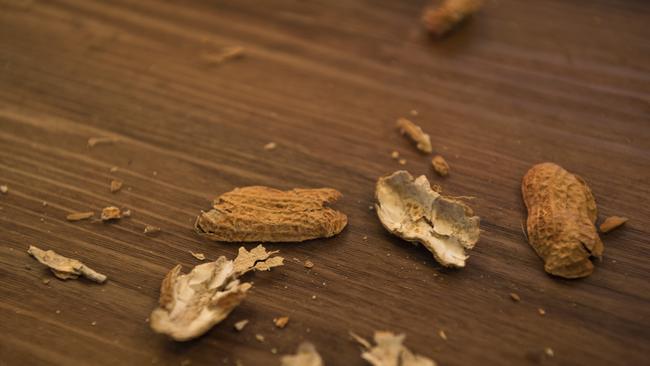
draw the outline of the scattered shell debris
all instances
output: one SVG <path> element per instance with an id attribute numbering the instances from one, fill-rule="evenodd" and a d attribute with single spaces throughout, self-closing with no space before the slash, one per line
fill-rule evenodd
<path id="1" fill-rule="evenodd" d="M 108 170 L 112 173 L 117 172 L 119 168 L 117 166 L 113 166 Z"/>
<path id="2" fill-rule="evenodd" d="M 435 172 L 440 176 L 444 177 L 449 175 L 449 171 L 450 169 L 448 164 L 444 158 L 440 155 L 437 155 L 433 157 L 431 162 Z"/>
<path id="3" fill-rule="evenodd" d="M 481 218 L 473 215 L 471 208 L 464 203 L 451 197 L 443 196 L 432 190 L 426 176 L 421 176 L 415 179 L 406 171 L 397 171 L 390 175 L 379 178 L 376 187 L 376 211 L 383 226 L 390 232 L 408 241 L 421 243 L 431 252 L 436 260 L 444 266 L 453 267 L 464 267 L 467 257 L 464 249 L 472 249 L 478 240 L 480 233 L 479 223 Z"/>
<path id="4" fill-rule="evenodd" d="M 274 317 L 273 322 L 276 327 L 281 329 L 285 327 L 288 323 L 290 318 L 287 316 L 283 316 L 281 317 L 275 318 Z"/>
<path id="5" fill-rule="evenodd" d="M 546 311 L 542 308 L 538 308 L 538 311 L 539 315 L 543 316 L 546 315 Z"/>
<path id="6" fill-rule="evenodd" d="M 440 331 L 439 329 L 438 335 L 439 335 L 441 339 L 446 340 L 444 341 L 448 340 L 448 338 L 445 331 L 441 329 Z"/>
<path id="7" fill-rule="evenodd" d="M 423 132 L 421 128 L 409 120 L 404 118 L 399 118 L 397 122 L 397 126 L 401 133 L 406 135 L 412 140 L 416 143 L 416 147 L 421 151 L 426 153 L 430 153 L 433 151 L 429 135 Z"/>
<path id="8" fill-rule="evenodd" d="M 234 324 L 234 328 L 239 332 L 241 332 L 246 326 L 249 322 L 248 318 L 243 320 L 241 320 L 235 323 Z"/>
<path id="9" fill-rule="evenodd" d="M 8 185 L 0 185 L 0 193 L 5 194 L 7 194 L 9 192 L 9 188 Z"/>
<path id="10" fill-rule="evenodd" d="M 69 258 L 62 256 L 51 250 L 45 251 L 31 244 L 27 252 L 41 263 L 49 268 L 57 278 L 65 280 L 78 278 L 80 275 L 98 283 L 104 283 L 108 277 L 95 271 L 88 267 L 78 260 Z"/>
<path id="11" fill-rule="evenodd" d="M 400 153 L 398 151 L 394 150 L 391 153 L 391 158 L 396 159 L 398 159 L 400 155 Z"/>
<path id="12" fill-rule="evenodd" d="M 407 164 L 407 160 L 402 158 L 403 159 L 399 159 L 398 162 L 401 165 L 405 165 Z"/>
<path id="13" fill-rule="evenodd" d="M 274 142 L 270 142 L 266 144 L 265 144 L 263 148 L 268 151 L 268 150 L 272 150 L 276 148 L 277 146 L 278 145 Z"/>
<path id="14" fill-rule="evenodd" d="M 304 342 L 299 345 L 296 354 L 292 355 L 286 355 L 281 358 L 281 366 L 324 366 L 323 360 L 317 351 L 314 345 L 308 342 Z"/>
<path id="15" fill-rule="evenodd" d="M 244 56 L 244 48 L 240 46 L 229 46 L 223 48 L 217 52 L 206 52 L 202 54 L 202 58 L 207 62 L 211 64 L 221 64 L 228 61 L 240 58 Z"/>
<path id="16" fill-rule="evenodd" d="M 314 263 L 312 261 L 308 260 L 307 259 L 304 263 L 304 267 L 310 269 L 314 267 Z"/>
<path id="17" fill-rule="evenodd" d="M 101 214 L 101 220 L 104 221 L 116 220 L 121 218 L 122 216 L 121 210 L 117 207 L 113 206 L 109 206 L 104 208 L 103 207 Z"/>
<path id="18" fill-rule="evenodd" d="M 125 209 L 127 210 L 122 211 L 122 217 L 130 217 L 131 215 L 131 210 L 129 209 Z"/>
<path id="19" fill-rule="evenodd" d="M 435 361 L 424 356 L 418 355 L 413 353 L 402 344 L 406 336 L 403 334 L 396 334 L 386 331 L 376 331 L 374 334 L 374 340 L 376 344 L 374 347 L 370 347 L 370 343 L 364 339 L 351 333 L 353 337 L 364 349 L 362 352 L 361 357 L 373 366 L 436 366 Z"/>
<path id="20" fill-rule="evenodd" d="M 202 261 L 206 259 L 205 255 L 202 253 L 197 253 L 190 251 L 190 254 L 195 258 Z"/>
<path id="21" fill-rule="evenodd" d="M 123 182 L 115 179 L 111 181 L 110 186 L 110 192 L 113 193 L 117 192 L 122 188 L 123 184 Z"/>
<path id="22" fill-rule="evenodd" d="M 157 234 L 161 232 L 161 228 L 159 227 L 147 224 L 144 228 L 142 232 L 146 235 L 153 235 Z"/>
<path id="23" fill-rule="evenodd" d="M 174 267 L 166 276 L 162 282 L 159 302 L 160 306 L 152 311 L 150 318 L 150 324 L 153 330 L 159 333 L 165 334 L 177 341 L 186 341 L 200 336 L 229 315 L 231 311 L 243 301 L 252 285 L 246 282 L 240 282 L 239 277 L 252 270 L 265 271 L 274 267 L 283 265 L 283 257 L 273 256 L 277 251 L 268 252 L 263 246 L 259 245 L 250 251 L 240 246 L 238 256 L 233 260 L 229 260 L 222 256 L 215 261 L 201 264 L 196 266 L 188 274 L 181 274 L 181 264 Z"/>
<path id="24" fill-rule="evenodd" d="M 353 340 L 354 340 L 362 346 L 363 348 L 368 349 L 372 348 L 372 347 L 371 343 L 364 338 L 351 331 L 349 331 L 349 334 Z"/>
<path id="25" fill-rule="evenodd" d="M 341 193 L 331 188 L 309 189 L 296 189 L 284 191 L 262 186 L 250 186 L 252 187 L 237 188 L 218 197 L 214 202 L 212 210 L 199 214 L 194 227 L 198 233 L 213 240 L 231 242 L 297 242 L 311 239 L 331 237 L 341 232 L 347 224 L 347 216 L 341 212 L 325 206 L 325 204 L 334 202 L 341 197 Z"/>
<path id="26" fill-rule="evenodd" d="M 71 221 L 78 221 L 88 219 L 94 216 L 94 212 L 90 211 L 86 212 L 75 212 L 71 213 L 66 216 L 66 220 Z"/>
<path id="27" fill-rule="evenodd" d="M 518 294 L 511 292 L 509 295 L 512 300 L 516 302 L 520 302 L 521 300 L 520 296 Z"/>
<path id="28" fill-rule="evenodd" d="M 263 343 L 265 341 L 265 337 L 261 334 L 257 333 L 259 334 L 255 334 L 255 336 L 256 340 L 260 342 L 261 343 Z"/>
<path id="29" fill-rule="evenodd" d="M 552 348 L 548 347 L 546 347 L 544 351 L 546 355 L 550 357 L 554 357 L 554 352 Z"/>
<path id="30" fill-rule="evenodd" d="M 87 143 L 88 147 L 93 147 L 100 144 L 111 144 L 117 142 L 117 138 L 111 137 L 92 137 L 88 139 Z"/>
<path id="31" fill-rule="evenodd" d="M 599 228 L 602 233 L 606 233 L 611 231 L 619 227 L 628 221 L 628 217 L 610 216 L 605 219 L 601 224 Z"/>
<path id="32" fill-rule="evenodd" d="M 462 22 L 471 15 L 477 12 L 482 8 L 484 0 L 443 0 L 440 4 L 433 5 L 425 9 L 422 18 L 423 25 L 431 34 L 437 37 L 441 37 L 446 34 Z"/>

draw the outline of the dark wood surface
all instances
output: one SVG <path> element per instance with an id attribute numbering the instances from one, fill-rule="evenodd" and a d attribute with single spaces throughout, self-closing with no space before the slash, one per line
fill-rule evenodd
<path id="1" fill-rule="evenodd" d="M 367 337 L 377 328 L 407 333 L 407 346 L 446 365 L 641 365 L 650 357 L 650 228 L 650 3 L 644 0 L 548 1 L 492 0 L 480 15 L 446 39 L 435 42 L 422 33 L 418 18 L 427 1 L 323 1 L 269 0 L 194 1 L 0 0 L 0 184 L 8 184 L 10 193 L 0 196 L 0 365 L 90 364 L 95 365 L 222 365 L 276 365 L 280 354 L 292 352 L 303 339 L 315 343 L 328 365 L 363 365 L 358 346 L 348 339 L 349 329 Z M 191 221 L 219 194 L 246 184 L 281 188 L 333 186 L 345 195 L 336 207 L 349 215 L 349 226 L 338 237 L 295 244 L 268 245 L 288 258 L 284 268 L 248 276 L 255 286 L 249 297 L 226 320 L 196 341 L 178 344 L 152 332 L 146 320 L 157 301 L 161 278 L 178 262 L 187 270 L 198 263 L 188 251 L 203 252 L 211 259 L 235 255 L 238 245 L 211 242 L 194 234 Z M 606 254 L 590 278 L 572 281 L 549 277 L 521 231 L 524 209 L 519 190 L 521 177 L 531 165 L 550 160 L 585 178 L 597 198 L 600 219 L 613 214 L 631 218 L 624 228 L 603 236 Z M 400 150 L 410 173 L 425 174 L 448 194 L 475 196 L 471 204 L 482 219 L 482 237 L 464 270 L 447 270 L 438 266 L 427 251 L 387 234 L 372 211 L 375 178 L 403 167 L 389 157 L 392 149 Z M 79 259 L 110 277 L 107 284 L 57 280 L 25 252 L 31 243 Z M 431 134 L 435 150 L 445 156 L 453 169 L 444 180 L 433 175 L 429 160 L 393 129 L 396 118 L 418 111 L 413 120 Z M 133 216 L 112 224 L 65 221 L 67 212 L 100 209 L 108 204 L 131 208 Z M 244 46 L 246 56 L 217 66 L 202 57 L 228 46 Z M 117 137 L 118 143 L 87 148 L 88 137 Z M 275 329 L 271 319 L 285 314 L 292 318 L 286 329 Z M 112 177 L 124 180 L 125 188 L 113 195 L 107 188 Z M 162 227 L 158 237 L 142 235 L 145 223 Z M 234 332 L 233 323 L 244 318 L 251 322 L 242 333 Z M 293 258 L 313 260 L 315 267 L 309 271 Z M 279 145 L 273 152 L 262 149 L 271 140 Z M 511 291 L 521 295 L 520 304 L 509 299 Z M 257 333 L 264 335 L 265 343 L 254 340 Z M 449 340 L 437 335 L 442 328 Z"/>

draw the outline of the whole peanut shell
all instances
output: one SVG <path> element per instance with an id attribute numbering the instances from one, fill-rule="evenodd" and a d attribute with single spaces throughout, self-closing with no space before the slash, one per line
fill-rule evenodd
<path id="1" fill-rule="evenodd" d="M 594 266 L 589 257 L 601 257 L 604 249 L 594 224 L 597 217 L 597 210 L 595 200 L 587 184 L 578 176 L 570 173 L 558 165 L 551 163 L 542 163 L 532 167 L 525 175 L 522 182 L 522 192 L 524 201 L 528 210 L 527 229 L 529 243 L 544 261 L 547 273 L 566 278 L 577 278 L 589 276 L 593 272 Z"/>

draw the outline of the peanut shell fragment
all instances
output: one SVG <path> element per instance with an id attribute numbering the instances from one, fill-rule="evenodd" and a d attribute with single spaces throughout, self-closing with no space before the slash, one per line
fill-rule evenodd
<path id="1" fill-rule="evenodd" d="M 448 175 L 450 169 L 448 164 L 444 158 L 440 155 L 437 155 L 433 157 L 432 161 L 432 165 L 434 169 L 437 174 L 443 177 Z"/>
<path id="2" fill-rule="evenodd" d="M 71 221 L 78 221 L 88 219 L 94 216 L 94 212 L 90 211 L 88 212 L 77 212 L 71 213 L 66 216 L 66 220 Z"/>
<path id="3" fill-rule="evenodd" d="M 287 316 L 281 316 L 283 317 L 274 318 L 273 320 L 274 324 L 276 327 L 281 329 L 285 327 L 288 323 L 290 318 Z"/>
<path id="4" fill-rule="evenodd" d="M 583 179 L 552 163 L 542 163 L 534 166 L 524 175 L 522 182 L 522 195 L 528 211 L 527 230 L 529 243 L 544 262 L 547 273 L 566 278 L 578 278 L 590 275 L 594 267 L 589 257 L 601 257 L 604 249 L 594 224 L 597 217 L 596 203 L 591 191 Z"/>
<path id="5" fill-rule="evenodd" d="M 202 253 L 197 253 L 190 251 L 190 254 L 195 258 L 202 261 L 206 259 L 205 255 Z"/>
<path id="6" fill-rule="evenodd" d="M 245 319 L 234 323 L 234 328 L 239 332 L 241 332 L 246 326 L 249 322 L 249 320 L 247 319 Z"/>
<path id="7" fill-rule="evenodd" d="M 29 245 L 28 253 L 51 270 L 56 277 L 64 280 L 77 278 L 81 275 L 97 283 L 104 283 L 108 277 L 95 271 L 88 267 L 78 260 L 69 258 L 62 256 L 51 250 L 45 251 L 35 246 Z"/>
<path id="8" fill-rule="evenodd" d="M 114 137 L 93 137 L 89 138 L 87 143 L 88 147 L 93 147 L 100 144 L 110 144 L 118 141 L 118 139 Z"/>
<path id="9" fill-rule="evenodd" d="M 115 179 L 111 181 L 110 186 L 110 192 L 113 193 L 117 192 L 122 188 L 123 184 L 123 182 L 119 180 L 115 180 Z"/>
<path id="10" fill-rule="evenodd" d="M 323 366 L 324 364 L 321 357 L 318 353 L 315 347 L 310 342 L 304 342 L 300 344 L 295 355 L 286 355 L 281 358 L 281 366 Z"/>
<path id="11" fill-rule="evenodd" d="M 295 189 L 286 191 L 260 186 L 237 188 L 218 197 L 214 202 L 212 210 L 199 214 L 194 227 L 199 234 L 213 240 L 231 242 L 296 242 L 318 238 L 330 237 L 340 233 L 347 224 L 347 215 L 325 206 L 325 204 L 333 202 L 341 197 L 341 193 L 331 188 L 309 189 Z"/>
<path id="12" fill-rule="evenodd" d="M 120 219 L 122 215 L 120 209 L 116 207 L 112 206 L 110 206 L 102 209 L 101 216 L 102 217 L 100 217 L 102 221 L 108 221 L 113 220 Z"/>
<path id="13" fill-rule="evenodd" d="M 240 58 L 244 56 L 244 48 L 240 46 L 229 46 L 224 48 L 217 52 L 207 52 L 202 55 L 203 59 L 210 64 L 221 64 L 228 61 Z"/>
<path id="14" fill-rule="evenodd" d="M 364 347 L 361 357 L 373 366 L 436 366 L 436 362 L 424 356 L 414 354 L 402 344 L 405 338 L 404 334 L 395 335 L 394 333 L 386 331 L 376 331 L 374 334 L 374 340 L 376 344 L 374 347 L 370 347 L 370 343 L 361 337 L 354 335 L 353 336 L 358 343 Z"/>
<path id="15" fill-rule="evenodd" d="M 401 133 L 406 135 L 416 143 L 416 147 L 421 151 L 426 153 L 430 153 L 433 151 L 429 135 L 423 132 L 421 128 L 409 120 L 404 118 L 399 118 L 397 122 L 397 126 Z"/>
<path id="16" fill-rule="evenodd" d="M 472 249 L 479 238 L 480 232 L 479 223 L 481 218 L 473 215 L 471 208 L 464 203 L 453 198 L 442 195 L 432 189 L 430 184 L 425 176 L 421 176 L 415 179 L 406 171 L 397 171 L 390 175 L 378 179 L 375 193 L 377 201 L 376 210 L 382 225 L 390 232 L 408 241 L 421 243 L 431 252 L 436 260 L 444 266 L 453 267 L 464 267 L 467 256 L 464 249 Z"/>
<path id="17" fill-rule="evenodd" d="M 617 228 L 622 225 L 629 220 L 628 219 L 627 217 L 611 216 L 605 219 L 601 224 L 599 228 L 602 233 L 606 233 L 611 231 Z"/>
<path id="18" fill-rule="evenodd" d="M 152 236 L 157 234 L 161 232 L 161 228 L 159 227 L 147 224 L 146 224 L 143 230 L 143 234 Z"/>
<path id="19" fill-rule="evenodd" d="M 257 270 L 265 271 L 277 266 L 283 265 L 283 257 L 273 256 L 276 252 L 268 252 L 260 245 L 250 251 L 241 246 L 238 256 L 233 260 L 229 260 L 222 256 L 215 261 L 201 264 L 194 267 L 192 271 L 186 274 L 181 274 L 181 264 L 174 267 L 166 276 L 161 285 L 161 292 L 159 302 L 160 306 L 152 311 L 150 318 L 150 325 L 155 332 L 165 334 L 177 341 L 186 341 L 200 336 L 227 317 L 232 310 L 242 302 L 252 285 L 241 281 L 237 278 L 250 271 Z"/>
<path id="20" fill-rule="evenodd" d="M 425 28 L 433 35 L 437 37 L 441 37 L 450 31 L 468 17 L 481 9 L 484 2 L 483 0 L 443 0 L 441 4 L 437 6 L 431 6 L 426 9 L 423 14 L 422 19 Z"/>

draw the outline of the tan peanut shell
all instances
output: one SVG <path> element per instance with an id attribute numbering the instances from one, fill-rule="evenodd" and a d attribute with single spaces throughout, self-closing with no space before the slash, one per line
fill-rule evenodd
<path id="1" fill-rule="evenodd" d="M 64 280 L 71 279 L 75 279 L 82 276 L 98 283 L 105 283 L 107 276 L 95 271 L 78 260 L 62 256 L 51 250 L 45 251 L 35 246 L 29 245 L 28 253 L 36 259 L 42 264 L 48 267 L 56 277 Z"/>
<path id="2" fill-rule="evenodd" d="M 341 193 L 336 190 L 328 188 L 312 189 L 296 189 L 284 191 L 262 186 L 250 186 L 252 187 L 237 188 L 218 197 L 214 202 L 213 209 L 198 216 L 195 226 L 198 233 L 214 240 L 232 242 L 297 242 L 312 239 L 333 236 L 341 232 L 347 224 L 347 216 L 341 212 L 324 206 L 341 198 Z"/>
<path id="3" fill-rule="evenodd" d="M 407 241 L 420 243 L 426 247 L 440 264 L 449 267 L 464 267 L 468 256 L 465 251 L 473 248 L 480 236 L 480 218 L 474 215 L 472 209 L 464 203 L 451 197 L 444 196 L 433 190 L 425 175 L 415 178 L 408 171 L 396 171 L 390 175 L 379 178 L 377 182 L 375 194 L 377 201 L 375 209 L 382 224 L 389 232 Z"/>
<path id="4" fill-rule="evenodd" d="M 597 210 L 595 200 L 589 188 L 581 178 L 552 163 L 542 163 L 532 167 L 525 175 L 522 182 L 522 195 L 528 211 L 527 230 L 529 243 L 544 261 L 546 272 L 560 277 L 571 278 L 585 277 L 591 274 L 594 267 L 590 259 L 591 256 L 601 257 L 604 249 L 594 224 L 597 217 Z"/>
<path id="5" fill-rule="evenodd" d="M 252 283 L 242 282 L 238 279 L 244 274 L 251 271 L 268 271 L 272 268 L 283 265 L 284 258 L 275 255 L 277 251 L 268 251 L 260 245 L 249 251 L 243 247 L 239 248 L 238 256 L 232 261 L 223 256 L 219 257 L 216 261 L 204 263 L 196 266 L 186 275 L 181 272 L 181 265 L 175 266 L 163 279 L 160 290 L 159 306 L 153 310 L 150 316 L 150 326 L 155 332 L 167 335 L 176 341 L 186 341 L 199 337 L 224 319 L 243 301 L 251 287 Z"/>

